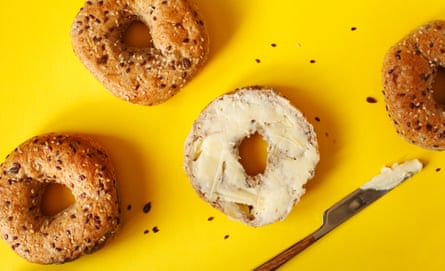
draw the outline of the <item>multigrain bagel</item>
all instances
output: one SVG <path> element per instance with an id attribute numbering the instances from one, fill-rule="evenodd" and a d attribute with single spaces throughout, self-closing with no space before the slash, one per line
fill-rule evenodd
<path id="1" fill-rule="evenodd" d="M 445 67 L 445 21 L 432 21 L 415 29 L 395 45 L 390 48 L 384 59 L 383 70 L 384 95 L 388 113 L 398 133 L 409 142 L 427 149 L 440 150 L 445 150 L 445 111 L 443 106 L 434 99 L 433 83 L 440 67 Z"/>
<path id="2" fill-rule="evenodd" d="M 118 196 L 115 186 L 115 176 L 113 167 L 104 149 L 89 137 L 71 134 L 47 134 L 32 138 L 23 143 L 7 156 L 6 160 L 0 165 L 0 230 L 1 238 L 7 242 L 15 252 L 29 261 L 42 264 L 61 263 L 73 260 L 84 254 L 93 252 L 104 244 L 111 237 L 116 233 L 120 225 Z M 76 201 L 69 207 L 55 215 L 49 216 L 43 212 L 40 205 L 46 188 L 51 182 L 65 185 L 72 193 Z"/>
<path id="3" fill-rule="evenodd" d="M 90 72 L 108 89 L 116 96 L 129 102 L 144 105 L 152 105 L 164 102 L 175 94 L 200 70 L 207 58 L 209 48 L 207 31 L 195 5 L 188 0 L 89 0 L 76 16 L 72 26 L 71 33 L 73 50 Z M 124 39 L 126 31 L 135 22 L 141 22 L 149 28 L 151 39 L 151 45 L 142 47 L 133 46 L 126 43 Z"/>
<path id="4" fill-rule="evenodd" d="M 184 164 L 185 170 L 194 188 L 200 197 L 231 218 L 252 226 L 260 226 L 284 219 L 305 192 L 303 185 L 314 175 L 315 167 L 319 160 L 318 145 L 315 132 L 299 110 L 291 105 L 289 101 L 272 89 L 260 87 L 247 87 L 219 97 L 212 102 L 203 110 L 193 126 L 185 142 L 185 153 Z M 267 151 L 267 162 L 264 172 L 253 176 L 248 175 L 240 162 L 239 151 L 238 147 L 244 139 L 256 133 L 260 134 L 268 144 Z"/>

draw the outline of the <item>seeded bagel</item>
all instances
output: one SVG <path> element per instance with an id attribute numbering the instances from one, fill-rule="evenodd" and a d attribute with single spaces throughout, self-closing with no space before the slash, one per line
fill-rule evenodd
<path id="1" fill-rule="evenodd" d="M 187 0 L 88 0 L 76 16 L 71 29 L 72 45 L 75 53 L 90 72 L 109 90 L 117 97 L 135 104 L 152 105 L 164 102 L 177 93 L 201 68 L 207 59 L 209 47 L 207 30 L 195 4 Z M 149 28 L 151 39 L 151 45 L 139 47 L 127 44 L 124 38 L 127 30 L 134 23 L 143 23 Z"/>
<path id="2" fill-rule="evenodd" d="M 395 45 L 390 48 L 384 59 L 383 70 L 384 96 L 388 113 L 398 133 L 407 141 L 420 147 L 433 150 L 445 150 L 445 113 L 444 106 L 435 100 L 433 84 L 439 69 L 445 66 L 445 21 L 432 21 L 415 29 Z"/>
<path id="3" fill-rule="evenodd" d="M 73 260 L 84 254 L 93 252 L 103 246 L 105 242 L 117 232 L 120 223 L 119 214 L 119 204 L 114 169 L 109 158 L 104 149 L 95 142 L 92 138 L 80 135 L 68 134 L 56 134 L 52 133 L 35 137 L 23 143 L 7 156 L 6 160 L 0 166 L 0 230 L 1 238 L 10 245 L 16 253 L 31 262 L 43 264 L 61 263 Z M 74 203 L 64 210 L 54 215 L 45 215 L 41 208 L 41 203 L 43 195 L 47 186 L 53 183 L 61 184 L 70 189 L 75 199 Z"/>

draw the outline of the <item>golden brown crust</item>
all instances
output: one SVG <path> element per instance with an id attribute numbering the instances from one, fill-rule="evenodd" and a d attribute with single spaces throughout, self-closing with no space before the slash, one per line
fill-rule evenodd
<path id="1" fill-rule="evenodd" d="M 207 58 L 209 48 L 207 31 L 195 5 L 187 0 L 124 0 L 120 1 L 112 0 L 89 0 L 75 18 L 71 32 L 73 50 L 84 64 L 98 80 L 104 84 L 115 96 L 133 103 L 144 105 L 152 105 L 164 102 L 175 94 L 200 70 Z M 138 48 L 127 45 L 124 41 L 124 33 L 133 22 L 141 22 L 148 26 L 153 44 L 145 48 Z"/>
<path id="2" fill-rule="evenodd" d="M 90 253 L 101 247 L 119 229 L 119 203 L 116 189 L 114 169 L 104 149 L 89 137 L 71 134 L 48 134 L 35 137 L 23 143 L 7 156 L 6 160 L 0 166 L 0 232 L 1 236 L 17 254 L 32 262 L 44 264 L 61 263 L 72 260 L 86 253 Z M 46 186 L 51 183 L 58 183 L 70 188 L 76 202 L 61 212 L 53 216 L 46 216 L 39 207 Z"/>
<path id="3" fill-rule="evenodd" d="M 445 112 L 443 106 L 435 100 L 434 95 L 433 83 L 439 68 L 445 65 L 445 21 L 432 21 L 416 29 L 395 45 L 389 50 L 384 60 L 383 69 L 384 95 L 388 113 L 399 134 L 408 141 L 426 149 L 441 150 L 445 149 Z"/>

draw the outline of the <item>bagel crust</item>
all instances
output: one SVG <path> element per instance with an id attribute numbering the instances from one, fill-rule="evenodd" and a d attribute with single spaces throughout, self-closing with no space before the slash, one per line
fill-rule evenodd
<path id="1" fill-rule="evenodd" d="M 88 0 L 75 18 L 72 26 L 71 33 L 73 50 L 90 72 L 109 90 L 117 97 L 135 104 L 152 105 L 164 102 L 175 94 L 200 70 L 207 58 L 209 47 L 207 30 L 195 4 L 185 0 Z M 151 46 L 138 47 L 127 44 L 124 39 L 126 32 L 131 25 L 137 22 L 145 24 L 149 29 L 151 37 Z"/>
<path id="2" fill-rule="evenodd" d="M 0 165 L 0 235 L 16 253 L 31 262 L 43 264 L 61 263 L 73 260 L 84 254 L 93 252 L 99 248 L 111 237 L 117 232 L 120 223 L 118 195 L 115 186 L 115 176 L 113 167 L 104 149 L 89 137 L 71 134 L 56 134 L 52 133 L 35 137 L 23 143 L 7 156 L 6 160 Z M 62 184 L 70 189 L 76 201 L 64 210 L 52 216 L 43 213 L 40 206 L 46 187 L 52 183 Z"/>
<path id="3" fill-rule="evenodd" d="M 433 84 L 439 68 L 445 67 L 445 21 L 433 21 L 417 28 L 396 44 L 390 48 L 384 59 L 383 68 L 384 96 L 388 113 L 398 133 L 407 141 L 420 147 L 435 150 L 445 150 L 445 115 L 444 106 L 435 100 Z"/>
<path id="4" fill-rule="evenodd" d="M 185 170 L 194 188 L 201 198 L 233 219 L 251 226 L 260 226 L 283 220 L 290 212 L 295 204 L 305 192 L 304 185 L 314 175 L 315 167 L 319 160 L 318 145 L 315 132 L 304 116 L 283 97 L 272 89 L 257 86 L 239 89 L 232 93 L 221 96 L 209 104 L 201 113 L 199 117 L 195 122 L 185 142 L 185 157 L 184 164 Z M 267 151 L 267 160 L 264 172 L 253 176 L 248 175 L 240 162 L 239 147 L 242 141 L 255 133 L 260 134 L 268 144 Z"/>

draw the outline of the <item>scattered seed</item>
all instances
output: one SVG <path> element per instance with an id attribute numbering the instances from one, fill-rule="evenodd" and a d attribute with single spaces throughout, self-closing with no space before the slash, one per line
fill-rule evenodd
<path id="1" fill-rule="evenodd" d="M 148 213 L 151 209 L 151 202 L 149 202 L 145 204 L 143 208 L 143 212 L 146 213 Z"/>
<path id="2" fill-rule="evenodd" d="M 367 97 L 366 100 L 368 103 L 377 103 L 377 99 L 373 97 Z"/>

